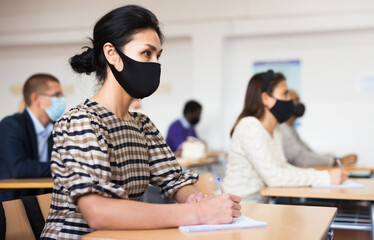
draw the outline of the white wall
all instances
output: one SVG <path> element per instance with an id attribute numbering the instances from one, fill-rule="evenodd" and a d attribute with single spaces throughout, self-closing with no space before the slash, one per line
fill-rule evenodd
<path id="1" fill-rule="evenodd" d="M 373 73 L 374 47 L 374 2 L 370 0 L 335 0 L 327 1 L 285 0 L 281 1 L 271 0 L 197 0 L 185 1 L 179 0 L 127 1 L 71 0 L 59 1 L 37 0 L 0 0 L 0 103 L 0 118 L 14 112 L 18 106 L 20 95 L 10 93 L 10 88 L 15 84 L 22 84 L 29 75 L 40 71 L 53 73 L 65 84 L 76 87 L 68 96 L 68 106 L 72 107 L 92 95 L 94 88 L 93 76 L 78 76 L 70 70 L 67 60 L 87 43 L 86 37 L 90 37 L 94 23 L 105 13 L 111 9 L 129 3 L 137 3 L 150 9 L 157 15 L 167 38 L 162 59 L 162 81 L 170 86 L 171 91 L 166 93 L 162 91 L 143 101 L 144 110 L 165 135 L 169 123 L 181 114 L 183 103 L 191 97 L 201 101 L 204 107 L 202 121 L 198 128 L 200 135 L 215 149 L 228 149 L 228 133 L 242 107 L 246 85 L 251 74 L 253 61 L 264 60 L 300 59 L 302 68 L 301 96 L 307 106 L 306 116 L 302 119 L 301 134 L 317 151 L 331 151 L 339 155 L 352 151 L 357 152 L 365 163 L 373 160 L 369 149 L 373 143 L 374 128 L 373 95 L 363 95 L 356 92 L 356 75 L 363 73 Z"/>
<path id="2" fill-rule="evenodd" d="M 319 33 L 296 35 L 277 35 L 262 37 L 234 38 L 227 41 L 225 59 L 227 70 L 225 77 L 225 89 L 229 92 L 225 97 L 225 135 L 229 134 L 230 129 L 242 107 L 243 98 L 248 80 L 252 74 L 252 67 L 251 63 L 257 60 L 300 59 L 302 70 L 301 100 L 307 105 L 306 115 L 301 120 L 300 133 L 310 144 L 314 149 L 324 152 L 333 152 L 339 156 L 351 152 L 357 152 L 361 156 L 360 160 L 367 162 L 372 161 L 371 146 L 374 141 L 374 127 L 372 123 L 374 119 L 374 95 L 363 95 L 356 91 L 356 79 L 359 74 L 369 72 L 374 73 L 373 65 L 374 61 L 374 31 L 366 31 L 352 31 Z M 229 139 L 225 138 L 225 145 L 229 144 Z"/>
<path id="3" fill-rule="evenodd" d="M 142 107 L 141 111 L 149 116 L 166 138 L 166 132 L 171 121 L 173 121 L 181 116 L 183 109 L 183 104 L 191 98 L 193 97 L 193 85 L 191 84 L 193 77 L 193 72 L 191 71 L 193 58 L 192 55 L 192 44 L 191 39 L 185 38 L 179 39 L 171 39 L 165 41 L 163 48 L 167 53 L 160 58 L 161 68 L 162 66 L 161 75 L 161 82 L 166 82 L 170 84 L 170 93 L 157 92 L 152 96 L 142 100 Z"/>
<path id="4" fill-rule="evenodd" d="M 69 108 L 82 101 L 82 98 L 86 98 L 90 96 L 94 90 L 95 83 L 93 76 L 89 77 L 84 75 L 80 77 L 73 73 L 68 63 L 68 58 L 75 54 L 76 50 L 80 48 L 80 45 L 70 44 L 65 45 L 59 44 L 35 46 L 12 46 L 8 47 L 2 46 L 0 48 L 1 53 L 0 58 L 1 88 L 0 101 L 2 105 L 0 110 L 1 118 L 17 111 L 21 98 L 21 93 L 13 94 L 9 92 L 11 86 L 16 85 L 21 86 L 28 77 L 37 72 L 45 72 L 50 73 L 58 77 L 65 86 L 74 85 L 74 91 L 67 94 L 67 104 Z"/>

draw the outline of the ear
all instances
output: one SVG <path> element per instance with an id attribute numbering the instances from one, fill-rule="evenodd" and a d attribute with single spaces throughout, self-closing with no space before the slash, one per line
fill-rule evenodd
<path id="1" fill-rule="evenodd" d="M 122 60 L 114 46 L 110 43 L 105 43 L 103 47 L 103 51 L 106 58 L 109 63 L 114 66 L 117 70 L 118 71 L 122 71 L 123 69 L 123 64 Z"/>
<path id="2" fill-rule="evenodd" d="M 31 92 L 30 99 L 30 106 L 38 106 L 40 103 L 40 97 L 38 93 L 34 92 L 32 94 Z"/>
<path id="3" fill-rule="evenodd" d="M 103 50 L 105 57 L 110 64 L 115 65 L 117 65 L 116 64 L 120 58 L 114 46 L 110 43 L 105 43 L 103 47 Z"/>
<path id="4" fill-rule="evenodd" d="M 269 93 L 264 92 L 263 91 L 261 95 L 262 101 L 262 103 L 267 107 L 269 107 L 269 98 L 270 98 L 268 94 Z"/>

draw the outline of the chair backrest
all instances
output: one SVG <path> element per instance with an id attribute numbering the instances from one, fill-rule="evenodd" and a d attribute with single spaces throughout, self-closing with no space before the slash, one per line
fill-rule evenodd
<path id="1" fill-rule="evenodd" d="M 49 194 L 38 195 L 37 198 L 39 205 L 40 208 L 44 219 L 45 220 L 47 219 L 50 208 L 51 203 L 52 195 L 51 193 L 47 193 Z"/>
<path id="2" fill-rule="evenodd" d="M 6 222 L 5 240 L 9 240 L 26 239 L 34 240 L 35 238 L 34 234 L 27 215 L 25 208 L 21 199 L 15 199 L 17 200 L 6 201 L 2 203 L 4 210 Z M 49 210 L 52 194 L 46 194 L 37 196 L 37 198 L 44 220 L 47 218 Z"/>
<path id="3" fill-rule="evenodd" d="M 199 180 L 197 181 L 195 185 L 198 189 L 201 192 L 205 194 L 212 195 L 214 195 L 215 190 L 216 190 L 212 173 L 210 172 L 209 172 L 199 176 Z"/>

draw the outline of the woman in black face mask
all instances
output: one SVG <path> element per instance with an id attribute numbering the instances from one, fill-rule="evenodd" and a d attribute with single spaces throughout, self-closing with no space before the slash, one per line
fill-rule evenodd
<path id="1" fill-rule="evenodd" d="M 279 124 L 291 117 L 294 112 L 293 103 L 288 93 L 287 84 L 283 75 L 269 70 L 268 72 L 260 73 L 253 76 L 249 82 L 246 93 L 244 107 L 235 124 L 231 132 L 231 140 L 225 177 L 223 181 L 224 187 L 226 191 L 240 196 L 244 202 L 267 202 L 266 198 L 262 197 L 257 193 L 265 186 L 305 186 L 318 183 L 335 184 L 340 184 L 348 177 L 348 173 L 340 169 L 336 169 L 328 171 L 317 171 L 313 169 L 303 169 L 295 167 L 287 163 L 282 147 L 281 134 Z"/>
<path id="2" fill-rule="evenodd" d="M 307 144 L 299 135 L 294 125 L 295 122 L 298 118 L 303 116 L 305 111 L 305 106 L 300 100 L 299 96 L 297 92 L 293 90 L 289 90 L 289 94 L 293 101 L 294 107 L 294 111 L 293 116 L 287 120 L 284 124 L 281 124 L 282 137 L 283 148 L 288 162 L 296 166 L 303 167 L 324 166 L 328 166 L 339 165 L 336 161 L 336 157 L 330 154 L 330 156 L 323 156 L 312 150 Z M 356 163 L 357 159 L 357 154 L 348 154 L 348 155 L 340 157 L 340 162 L 344 165 L 350 165 Z"/>
<path id="3" fill-rule="evenodd" d="M 240 216 L 240 198 L 233 195 L 225 194 L 208 199 L 193 186 L 197 179 L 197 174 L 192 171 L 183 173 L 172 152 L 158 130 L 149 118 L 143 114 L 127 112 L 133 98 L 143 98 L 152 94 L 159 85 L 161 68 L 158 60 L 162 52 L 163 35 L 160 30 L 156 16 L 148 10 L 133 4 L 113 10 L 101 18 L 95 25 L 92 42 L 93 47 L 87 47 L 83 53 L 76 55 L 70 59 L 70 64 L 76 72 L 89 74 L 94 71 L 102 86 L 98 93 L 69 111 L 54 126 L 54 145 L 51 163 L 51 168 L 54 179 L 54 187 L 50 212 L 42 234 L 41 239 L 80 239 L 83 234 L 96 230 L 113 229 L 148 229 L 172 227 L 183 225 L 230 223 L 234 217 Z M 160 192 L 163 198 L 173 197 L 179 204 L 146 204 L 139 201 L 149 184 L 160 187 Z"/>

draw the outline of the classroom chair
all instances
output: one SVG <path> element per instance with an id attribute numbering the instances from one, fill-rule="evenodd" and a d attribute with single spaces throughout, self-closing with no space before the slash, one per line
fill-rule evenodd
<path id="1" fill-rule="evenodd" d="M 211 172 L 207 172 L 209 173 L 205 173 L 199 176 L 199 180 L 197 181 L 195 185 L 199 191 L 205 194 L 212 195 L 214 195 L 215 189 L 216 191 L 215 186 L 213 176 Z"/>
<path id="2" fill-rule="evenodd" d="M 43 195 L 24 197 L 20 199 L 13 200 L 0 203 L 0 240 L 31 239 L 29 240 L 39 239 L 42 230 L 49 211 L 52 195 L 51 193 L 43 194 Z"/>

